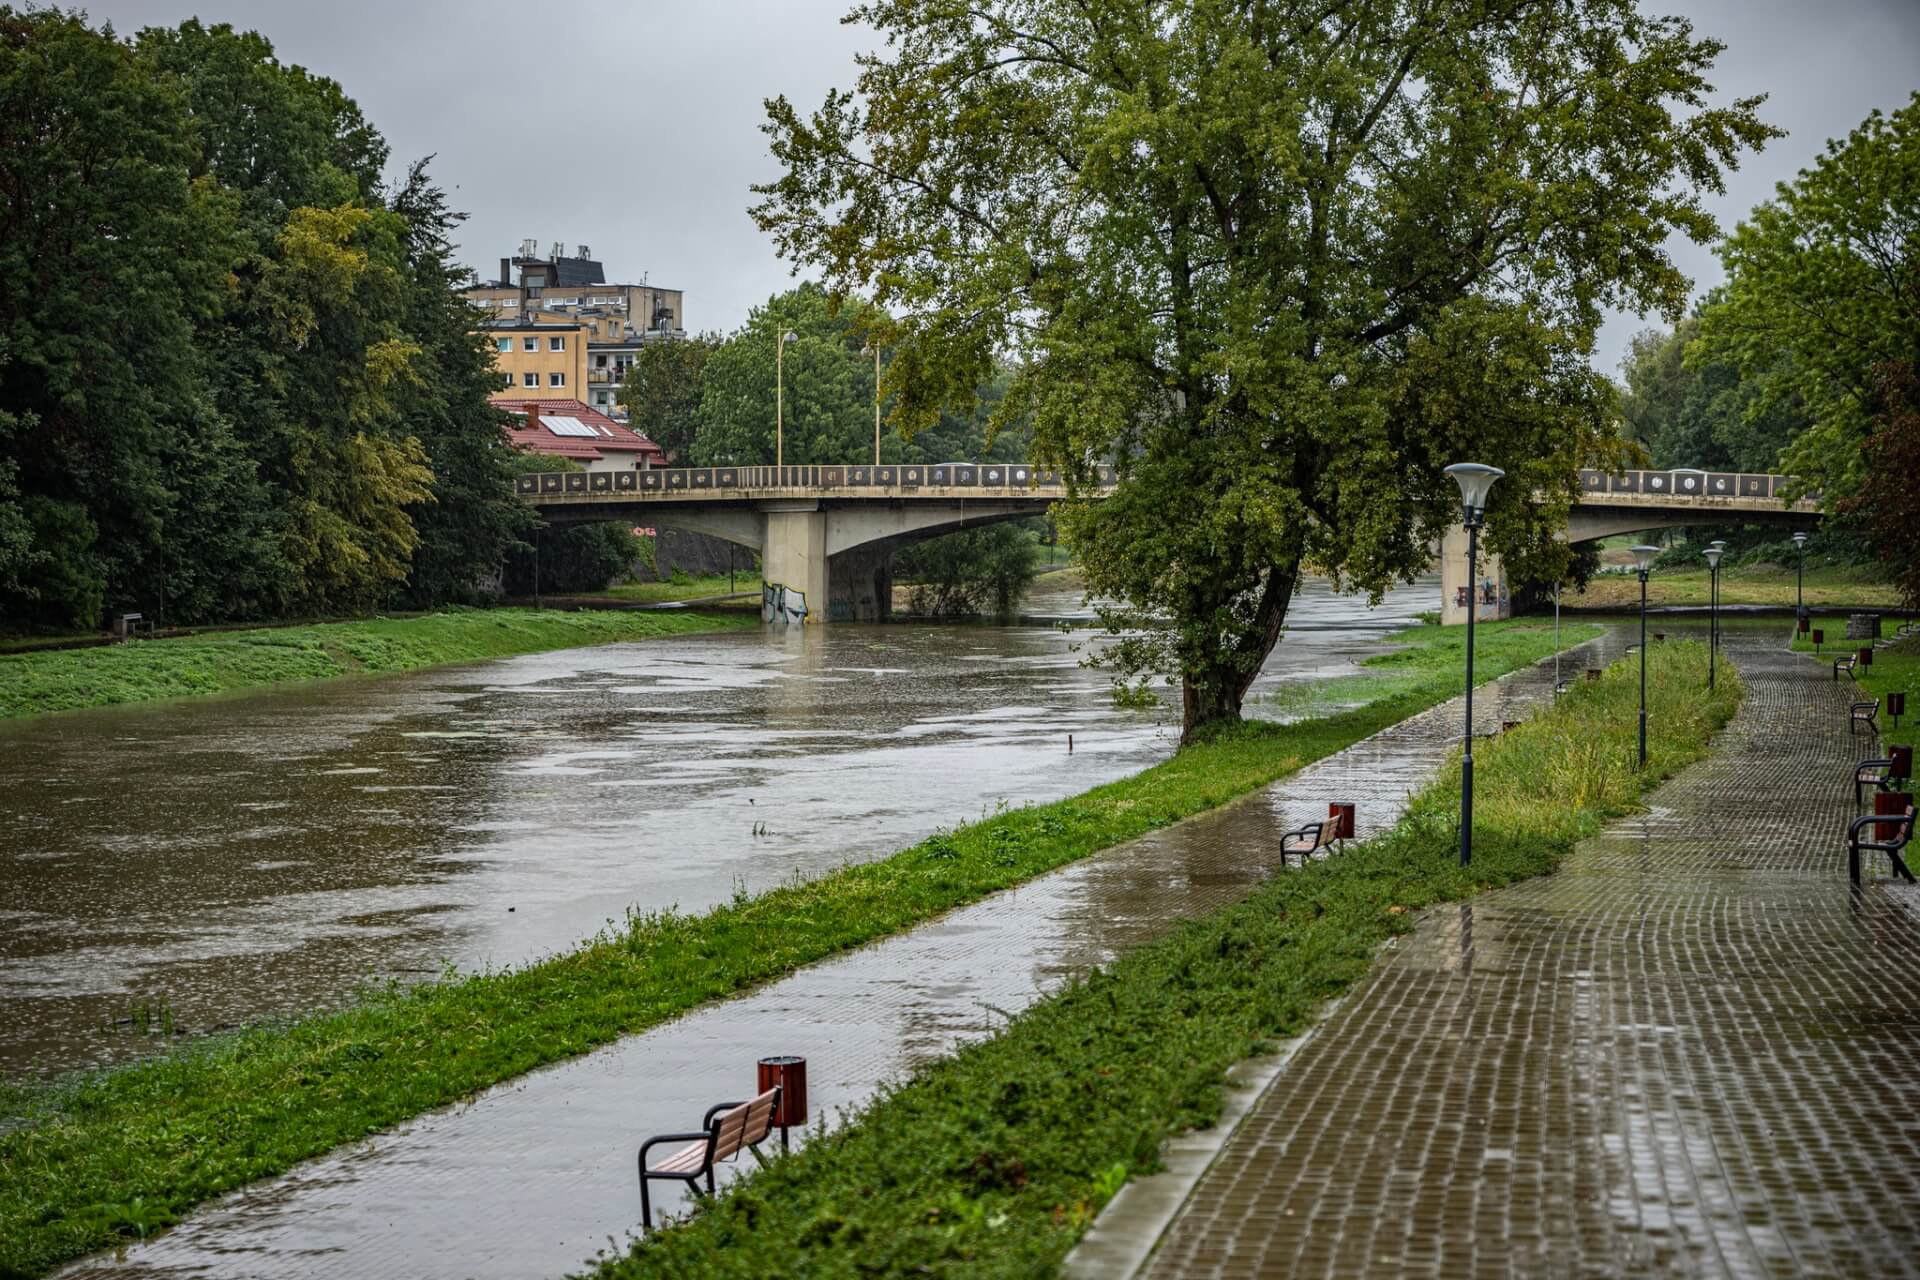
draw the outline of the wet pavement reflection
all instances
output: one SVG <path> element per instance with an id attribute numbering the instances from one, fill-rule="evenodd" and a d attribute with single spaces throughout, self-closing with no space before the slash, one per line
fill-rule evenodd
<path id="1" fill-rule="evenodd" d="M 50 1071 L 152 1051 L 168 1032 L 192 1033 L 337 1003 L 363 983 L 517 962 L 572 946 L 632 908 L 702 910 L 732 895 L 886 853 L 999 805 L 1055 799 L 1132 772 L 1171 753 L 1175 734 L 1162 715 L 1114 708 L 1103 677 L 1078 665 L 1091 634 L 1027 627 L 908 625 L 730 633 L 571 650 L 407 675 L 54 716 L 0 727 L 0 1076 Z M 1435 580 L 1395 590 L 1378 609 L 1310 583 L 1255 693 L 1281 680 L 1342 673 L 1439 598 Z M 1058 618 L 1082 614 L 1078 593 L 1042 580 L 1028 612 Z"/>
<path id="2" fill-rule="evenodd" d="M 1234 902 L 1279 868 L 1278 836 L 1307 819 L 1325 817 L 1329 800 L 1358 801 L 1358 835 L 1365 836 L 1396 822 L 1406 796 L 1434 774 L 1458 739 L 1461 707 L 1456 699 L 1385 730 L 1241 800 L 1090 857 L 910 931 L 479 1095 L 470 1103 L 426 1116 L 212 1204 L 164 1237 L 70 1267 L 65 1276 L 379 1277 L 560 1275 L 639 1227 L 634 1154 L 644 1136 L 690 1128 L 712 1103 L 752 1093 L 755 1060 L 776 1053 L 807 1057 L 811 1114 L 831 1120 L 921 1063 L 988 1033 L 1075 974 L 1162 935 L 1180 921 Z M 1475 705 L 1485 724 L 1524 717 L 1551 696 L 1553 665 L 1548 662 L 1482 688 Z M 1618 654 L 1625 637 L 1617 630 L 1568 656 L 1573 670 Z M 656 1212 L 681 1201 L 672 1183 L 656 1183 Z"/>

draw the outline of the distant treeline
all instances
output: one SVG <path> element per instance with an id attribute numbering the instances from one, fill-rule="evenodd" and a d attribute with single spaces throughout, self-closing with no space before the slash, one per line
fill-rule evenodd
<path id="1" fill-rule="evenodd" d="M 174 621 L 323 614 L 431 604 L 482 594 L 528 517 L 512 497 L 500 417 L 486 402 L 498 379 L 459 284 L 447 237 L 460 219 L 418 161 L 389 181 L 387 143 L 337 83 L 278 62 L 264 37 L 195 21 L 126 38 L 89 27 L 80 13 L 0 6 L 0 627 L 91 627 L 107 612 L 138 608 Z"/>

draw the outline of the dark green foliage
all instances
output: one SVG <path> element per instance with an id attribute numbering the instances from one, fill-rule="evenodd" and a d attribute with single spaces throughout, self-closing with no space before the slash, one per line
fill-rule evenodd
<path id="1" fill-rule="evenodd" d="M 1740 697 L 1737 676 L 1725 671 L 1716 697 L 1704 690 L 1705 648 L 1675 643 L 1654 651 L 1649 692 L 1656 713 L 1647 770 L 1633 767 L 1634 672 L 1618 663 L 1598 685 L 1580 685 L 1540 718 L 1475 750 L 1480 809 L 1471 871 L 1458 866 L 1457 768 L 1417 796 L 1409 817 L 1389 834 L 1304 868 L 1277 875 L 1242 902 L 1122 957 L 1018 1016 L 1000 1034 L 922 1069 L 907 1083 L 884 1091 L 852 1124 L 813 1137 L 801 1151 L 733 1185 L 715 1206 L 644 1240 L 594 1273 L 603 1280 L 649 1277 L 1035 1277 L 1049 1275 L 1101 1207 L 1132 1174 L 1153 1170 L 1166 1137 L 1217 1118 L 1225 1069 L 1265 1044 L 1301 1032 L 1318 1006 L 1365 974 L 1381 942 L 1412 927 L 1415 911 L 1553 869 L 1578 840 L 1632 807 L 1643 791 L 1705 752 L 1710 734 L 1730 717 Z"/>
<path id="2" fill-rule="evenodd" d="M 542 529 L 522 536 L 527 540 L 517 544 L 506 560 L 504 579 L 505 589 L 509 595 L 523 597 L 541 594 L 586 593 L 599 592 L 631 573 L 646 553 L 642 541 L 633 534 L 629 525 L 619 522 L 598 522 L 587 524 Z"/>
<path id="3" fill-rule="evenodd" d="M 895 577 L 912 580 L 909 611 L 930 616 L 957 616 L 990 615 L 1010 618 L 1035 576 L 1040 551 L 1033 520 L 957 532 L 906 547 L 894 554 Z"/>
<path id="4" fill-rule="evenodd" d="M 693 445 L 698 432 L 704 370 L 710 357 L 722 346 L 722 338 L 710 333 L 643 344 L 617 393 L 618 402 L 629 411 L 631 425 L 665 449 L 670 461 L 684 466 L 693 455 Z"/>
<path id="5" fill-rule="evenodd" d="M 1634 336 L 1622 370 L 1628 387 L 1621 409 L 1634 438 L 1647 449 L 1651 465 L 1661 468 L 1687 467 L 1711 470 L 1767 473 L 1779 470 L 1782 451 L 1809 422 L 1798 400 L 1790 395 L 1775 399 L 1766 396 L 1764 379 L 1746 377 L 1729 360 L 1686 354 L 1701 332 L 1697 314 L 1682 321 L 1670 332 L 1650 330 Z M 1712 308 L 1718 295 L 1710 295 L 1704 306 Z"/>
<path id="6" fill-rule="evenodd" d="M 175 621 L 362 609 L 400 600 L 416 604 L 481 595 L 523 517 L 507 489 L 497 417 L 484 402 L 496 379 L 457 293 L 445 235 L 457 219 L 416 163 L 397 192 L 381 187 L 387 145 L 336 83 L 278 62 L 264 37 L 195 21 L 122 40 L 89 28 L 77 12 L 0 7 L 0 405 L 0 625 L 83 627 L 126 607 Z"/>

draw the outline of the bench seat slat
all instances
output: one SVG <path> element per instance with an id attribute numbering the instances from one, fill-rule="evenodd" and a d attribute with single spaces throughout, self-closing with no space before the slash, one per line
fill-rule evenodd
<path id="1" fill-rule="evenodd" d="M 670 1173 L 685 1173 L 697 1171 L 704 1165 L 707 1144 L 703 1141 L 693 1143 L 671 1154 L 664 1161 L 649 1166 L 649 1172 Z"/>

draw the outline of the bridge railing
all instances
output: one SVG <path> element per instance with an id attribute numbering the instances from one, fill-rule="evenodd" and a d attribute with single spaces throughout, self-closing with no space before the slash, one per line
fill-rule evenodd
<path id="1" fill-rule="evenodd" d="M 1638 498 L 1768 499 L 1783 498 L 1787 487 L 1795 481 L 1794 477 L 1773 474 L 1712 472 L 1690 469 L 1624 471 L 1616 474 L 1594 469 L 1584 469 L 1579 473 L 1583 500 L 1600 501 L 1616 495 Z M 1807 493 L 1800 500 L 1809 506 L 1818 506 L 1819 493 Z"/>
<path id="2" fill-rule="evenodd" d="M 978 464 L 669 468 L 595 472 L 538 473 L 516 476 L 516 492 L 527 497 L 625 494 L 636 497 L 677 493 L 778 490 L 869 490 L 875 492 L 911 492 L 923 488 L 961 488 L 1066 491 L 1062 473 L 1021 463 L 982 463 Z M 1095 484 L 1106 488 L 1114 483 L 1113 467 L 1095 468 Z"/>

